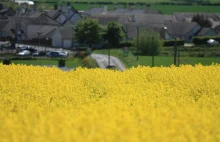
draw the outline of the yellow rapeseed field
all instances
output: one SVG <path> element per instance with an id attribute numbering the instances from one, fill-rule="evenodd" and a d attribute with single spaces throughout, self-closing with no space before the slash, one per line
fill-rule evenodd
<path id="1" fill-rule="evenodd" d="M 153 141 L 164 142 L 220 142 L 220 65 L 214 64 L 210 66 L 206 66 L 198 65 L 194 66 L 187 65 L 179 67 L 142 67 L 132 68 L 123 72 L 110 70 L 78 68 L 74 71 L 67 72 L 54 68 L 19 65 L 13 65 L 7 66 L 0 64 L 0 142 L 119 142 L 149 142 Z"/>

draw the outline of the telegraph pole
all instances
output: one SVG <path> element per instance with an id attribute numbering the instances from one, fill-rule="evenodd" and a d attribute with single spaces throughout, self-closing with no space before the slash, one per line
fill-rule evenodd
<path id="1" fill-rule="evenodd" d="M 154 49 L 155 51 L 154 47 L 155 49 L 154 44 L 154 37 L 152 37 L 152 44 L 153 48 L 152 46 L 151 49 L 152 53 L 151 51 L 152 55 L 152 67 L 154 67 L 154 54 L 155 52 Z"/>
<path id="2" fill-rule="evenodd" d="M 110 51 L 109 40 L 108 42 L 108 65 L 110 69 Z"/>
<path id="3" fill-rule="evenodd" d="M 137 57 L 137 62 L 139 59 L 138 55 L 139 43 L 139 26 L 135 27 L 137 28 L 137 47 L 136 51 Z"/>
<path id="4" fill-rule="evenodd" d="M 174 63 L 175 67 L 177 64 L 176 63 L 177 51 L 176 43 L 176 39 L 175 37 L 174 50 Z"/>
<path id="5" fill-rule="evenodd" d="M 127 24 L 126 22 L 126 46 L 128 46 L 127 43 L 128 38 L 127 40 L 127 36 L 128 37 L 127 31 L 128 33 Z"/>

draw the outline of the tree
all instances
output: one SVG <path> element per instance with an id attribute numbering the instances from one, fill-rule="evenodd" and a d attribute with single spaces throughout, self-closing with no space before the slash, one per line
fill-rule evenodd
<path id="1" fill-rule="evenodd" d="M 83 44 L 87 44 L 90 48 L 93 44 L 97 44 L 101 39 L 103 34 L 103 31 L 97 20 L 87 19 L 82 19 L 84 20 L 80 20 L 76 25 L 76 26 L 74 30 L 74 35 L 77 42 Z"/>
<path id="2" fill-rule="evenodd" d="M 118 46 L 120 42 L 120 39 L 121 41 L 123 34 L 122 36 L 122 32 L 121 25 L 120 24 L 114 21 L 110 21 L 112 22 L 109 22 L 107 27 L 105 35 L 105 39 L 106 39 L 108 40 L 110 45 L 113 46 Z"/>
<path id="3" fill-rule="evenodd" d="M 146 30 L 141 30 L 138 41 L 138 50 L 137 47 L 137 38 L 134 39 L 135 50 L 139 52 L 136 54 L 140 54 L 139 53 L 144 55 L 153 56 L 159 54 L 160 50 L 160 48 L 163 44 L 161 39 L 160 38 L 160 34 L 157 32 L 151 30 L 145 31 Z"/>
<path id="4" fill-rule="evenodd" d="M 192 22 L 196 22 L 197 23 L 202 27 L 212 27 L 212 23 L 207 19 L 209 18 L 207 18 L 202 14 L 198 14 L 194 16 L 193 15 Z"/>

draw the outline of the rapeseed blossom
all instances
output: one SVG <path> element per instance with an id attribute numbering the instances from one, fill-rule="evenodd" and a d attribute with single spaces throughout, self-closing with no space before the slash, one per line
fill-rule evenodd
<path id="1" fill-rule="evenodd" d="M 209 66 L 195 65 L 197 66 L 186 65 L 179 67 L 156 67 L 152 68 L 143 66 L 126 70 L 124 72 L 109 70 L 78 68 L 74 71 L 67 72 L 54 68 L 19 65 L 13 65 L 5 66 L 0 63 L 0 142 L 57 142 L 105 142 L 135 142 L 158 141 L 176 142 L 193 141 L 203 142 L 220 141 L 220 65 L 216 64 Z"/>

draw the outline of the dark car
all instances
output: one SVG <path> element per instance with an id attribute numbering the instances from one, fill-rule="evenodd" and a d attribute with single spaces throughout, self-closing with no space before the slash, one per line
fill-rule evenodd
<path id="1" fill-rule="evenodd" d="M 48 57 L 54 58 L 63 57 L 67 57 L 68 55 L 68 53 L 64 51 L 53 51 L 49 52 L 45 55 Z"/>
<path id="2" fill-rule="evenodd" d="M 47 52 L 45 51 L 37 51 L 33 53 L 32 52 L 32 56 L 46 56 Z"/>

